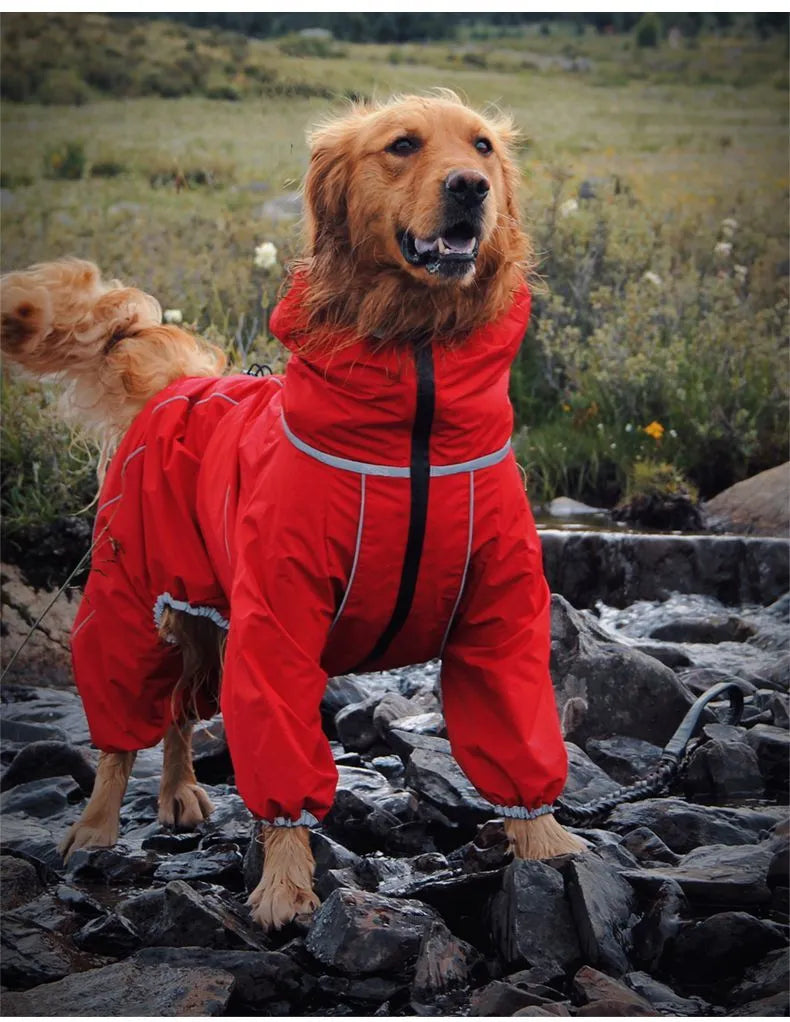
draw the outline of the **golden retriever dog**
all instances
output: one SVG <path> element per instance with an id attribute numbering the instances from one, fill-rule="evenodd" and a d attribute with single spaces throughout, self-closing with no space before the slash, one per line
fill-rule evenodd
<path id="1" fill-rule="evenodd" d="M 67 259 L 7 275 L 2 282 L 2 351 L 34 374 L 60 373 L 80 421 L 96 428 L 102 444 L 100 495 L 92 551 L 93 565 L 72 636 L 75 675 L 100 757 L 93 796 L 61 846 L 66 858 L 77 848 L 112 845 L 118 838 L 120 807 L 137 750 L 165 740 L 159 819 L 164 825 L 194 828 L 213 808 L 192 771 L 190 739 L 194 720 L 222 709 L 239 792 L 263 824 L 264 875 L 249 899 L 255 920 L 275 929 L 316 906 L 309 832 L 330 808 L 337 776 L 318 710 L 327 676 L 441 658 L 444 708 L 453 752 L 468 776 L 504 821 L 517 856 L 542 858 L 583 847 L 553 819 L 551 804 L 564 785 L 567 763 L 548 671 L 549 601 L 536 533 L 510 444 L 512 413 L 507 396 L 508 372 L 529 318 L 528 242 L 520 226 L 513 126 L 503 115 L 482 116 L 448 93 L 357 106 L 313 131 L 305 189 L 306 243 L 272 327 L 292 352 L 285 377 L 226 376 L 224 354 L 176 326 L 162 324 L 159 303 L 136 289 L 103 279 L 91 263 Z"/>

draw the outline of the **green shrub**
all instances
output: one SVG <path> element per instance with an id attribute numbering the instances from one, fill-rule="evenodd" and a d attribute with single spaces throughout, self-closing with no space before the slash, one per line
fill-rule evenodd
<path id="1" fill-rule="evenodd" d="M 127 168 L 123 163 L 115 159 L 109 158 L 93 162 L 90 168 L 90 177 L 111 178 L 116 177 L 124 173 Z"/>
<path id="2" fill-rule="evenodd" d="M 661 38 L 661 23 L 657 14 L 645 13 L 641 17 L 634 30 L 634 35 L 636 43 L 639 48 L 654 48 L 658 46 Z"/>
<path id="3" fill-rule="evenodd" d="M 278 43 L 278 48 L 284 54 L 295 57 L 312 58 L 343 58 L 346 54 L 345 49 L 336 45 L 331 37 L 295 34 L 283 37 Z"/>
<path id="4" fill-rule="evenodd" d="M 81 78 L 75 69 L 55 69 L 47 72 L 36 92 L 36 99 L 44 105 L 70 105 L 79 106 L 89 101 L 92 95 L 89 85 Z"/>
<path id="5" fill-rule="evenodd" d="M 44 176 L 51 179 L 79 180 L 83 177 L 86 164 L 85 148 L 83 142 L 71 141 L 47 148 L 44 158 Z"/>

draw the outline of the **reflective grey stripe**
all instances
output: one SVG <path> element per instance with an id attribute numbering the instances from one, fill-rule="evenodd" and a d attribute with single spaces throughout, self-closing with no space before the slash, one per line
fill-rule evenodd
<path id="1" fill-rule="evenodd" d="M 474 510 L 474 473 L 470 471 L 469 478 L 468 528 L 468 537 L 466 555 L 462 576 L 454 606 L 443 637 L 438 657 L 441 658 L 448 640 L 451 628 L 454 622 L 464 590 L 470 562 L 473 540 Z"/>
<path id="2" fill-rule="evenodd" d="M 553 806 L 545 805 L 532 810 L 522 807 L 514 807 L 498 806 L 494 805 L 493 808 L 497 815 L 509 818 L 532 820 L 547 814 L 553 814 L 555 811 Z"/>
<path id="3" fill-rule="evenodd" d="M 341 616 L 349 596 L 357 568 L 361 545 L 364 521 L 366 488 L 366 479 L 364 474 L 360 476 L 361 488 L 360 505 L 358 525 L 355 550 L 351 569 L 346 589 L 339 607 L 330 627 L 330 632 L 334 628 Z"/>
<path id="4" fill-rule="evenodd" d="M 411 473 L 410 466 L 390 466 L 353 460 L 329 454 L 311 446 L 294 434 L 288 425 L 283 412 L 282 424 L 286 436 L 293 445 L 303 453 L 329 466 L 363 475 L 405 478 L 409 478 Z M 504 459 L 512 448 L 509 440 L 502 448 L 490 454 L 464 462 L 440 466 L 430 466 L 430 477 L 445 476 L 474 471 L 495 465 Z"/>

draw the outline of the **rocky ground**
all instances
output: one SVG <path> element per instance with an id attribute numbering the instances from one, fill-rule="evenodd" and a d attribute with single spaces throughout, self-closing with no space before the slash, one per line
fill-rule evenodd
<path id="1" fill-rule="evenodd" d="M 546 862 L 513 862 L 501 824 L 468 783 L 451 756 L 437 691 L 437 665 L 331 680 L 321 708 L 341 776 L 336 801 L 324 826 L 313 834 L 320 911 L 272 937 L 251 925 L 243 900 L 261 871 L 249 816 L 236 792 L 220 719 L 204 724 L 194 738 L 197 772 L 217 809 L 195 832 L 171 832 L 155 823 L 160 750 L 140 754 L 123 808 L 121 843 L 113 850 L 77 851 L 65 870 L 55 848 L 90 791 L 95 763 L 82 710 L 61 658 L 70 605 L 48 624 L 51 633 L 2 690 L 2 730 L 2 1008 L 5 1015 L 678 1015 L 788 1015 L 788 690 L 790 686 L 789 597 L 768 606 L 732 609 L 709 597 L 687 596 L 581 612 L 554 596 L 552 670 L 571 755 L 566 800 L 581 804 L 649 772 L 695 696 L 719 680 L 737 680 L 746 698 L 742 725 L 724 725 L 711 712 L 671 795 L 620 806 L 595 828 L 579 830 L 590 851 Z M 5 628 L 13 634 L 34 614 L 22 578 L 4 571 Z"/>

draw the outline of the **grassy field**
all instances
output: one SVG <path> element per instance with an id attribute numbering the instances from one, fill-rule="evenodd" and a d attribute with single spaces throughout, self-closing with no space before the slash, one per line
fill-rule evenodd
<path id="1" fill-rule="evenodd" d="M 787 42 L 783 38 L 719 37 L 638 50 L 632 38 L 522 32 L 498 38 L 395 47 L 287 40 L 261 41 L 163 23 L 119 26 L 100 14 L 50 20 L 46 35 L 19 16 L 4 16 L 4 71 L 21 97 L 34 88 L 24 76 L 43 46 L 51 69 L 33 85 L 48 103 L 5 101 L 2 108 L 3 271 L 71 253 L 94 260 L 108 273 L 147 289 L 201 332 L 225 345 L 239 365 L 254 355 L 280 365 L 282 354 L 266 333 L 266 318 L 289 262 L 301 245 L 298 218 L 280 213 L 282 198 L 295 194 L 307 164 L 306 127 L 353 99 L 450 86 L 476 105 L 497 104 L 513 114 L 524 135 L 520 151 L 524 213 L 538 253 L 541 282 L 535 319 L 514 376 L 513 395 L 519 417 L 518 449 L 537 499 L 563 494 L 612 503 L 624 493 L 636 462 L 671 462 L 707 494 L 787 456 Z M 82 446 L 73 457 L 53 452 L 51 394 L 4 379 L 4 509 L 7 529 L 63 509 L 64 491 L 73 510 L 83 504 L 90 481 Z M 176 81 L 199 66 L 202 76 L 193 95 L 147 95 L 173 68 Z M 276 243 L 279 265 L 265 274 L 253 266 L 253 248 L 265 240 Z M 130 98 L 101 98 L 113 90 L 112 67 L 124 66 Z M 71 88 L 78 106 L 53 104 Z M 104 77 L 85 70 L 104 66 Z"/>

